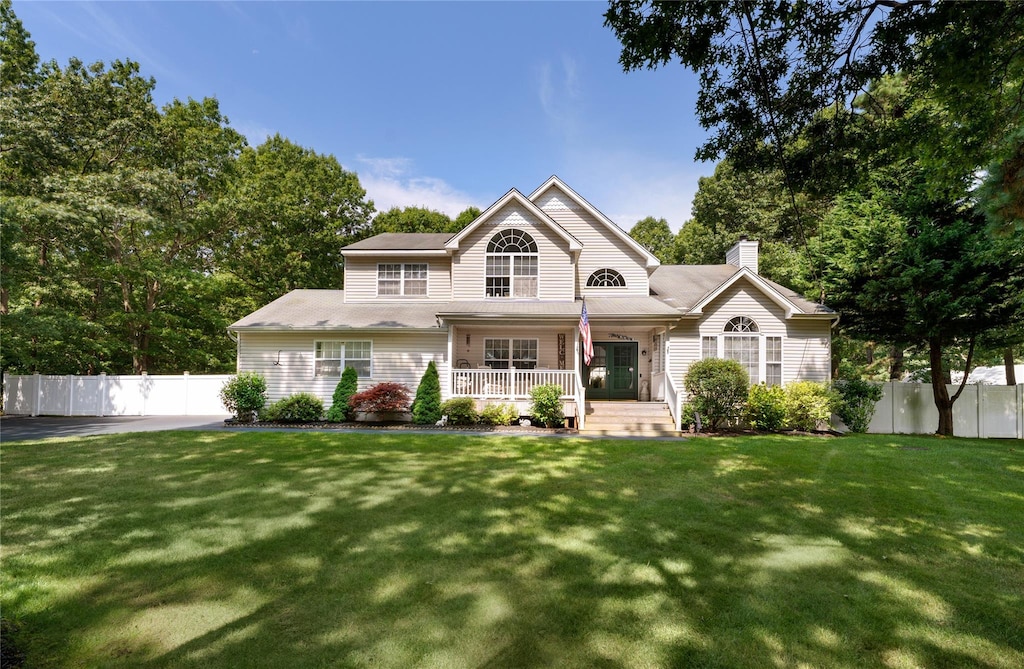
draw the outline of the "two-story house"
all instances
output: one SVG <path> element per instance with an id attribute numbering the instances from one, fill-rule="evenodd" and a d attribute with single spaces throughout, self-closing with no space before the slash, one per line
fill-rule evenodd
<path id="1" fill-rule="evenodd" d="M 358 371 L 361 389 L 383 381 L 399 381 L 414 390 L 431 359 L 439 368 L 443 397 L 470 396 L 483 401 L 514 401 L 528 414 L 530 388 L 540 383 L 561 385 L 567 416 L 584 423 L 586 402 L 617 400 L 666 403 L 678 426 L 684 376 L 690 363 L 703 357 L 736 358 L 746 369 L 752 383 L 783 384 L 797 379 L 825 381 L 829 378 L 831 330 L 836 313 L 758 275 L 758 242 L 741 240 L 728 252 L 725 264 L 705 266 L 665 265 L 558 178 L 553 176 L 527 197 L 513 188 L 457 234 L 386 233 L 345 247 L 344 290 L 295 290 L 233 324 L 229 329 L 237 339 L 239 371 L 256 371 L 266 375 L 271 400 L 306 390 L 329 402 L 342 370 L 349 365 Z M 585 299 L 593 342 L 593 358 L 585 365 L 578 324 Z"/>

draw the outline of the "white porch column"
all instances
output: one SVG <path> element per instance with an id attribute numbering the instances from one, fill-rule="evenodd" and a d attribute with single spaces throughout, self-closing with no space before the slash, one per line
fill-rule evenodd
<path id="1" fill-rule="evenodd" d="M 453 326 L 448 324 L 447 333 L 447 370 L 445 387 L 442 388 L 442 398 L 447 399 L 451 397 L 453 387 L 453 377 L 455 366 L 452 361 L 454 360 L 453 354 L 454 350 L 454 339 Z"/>

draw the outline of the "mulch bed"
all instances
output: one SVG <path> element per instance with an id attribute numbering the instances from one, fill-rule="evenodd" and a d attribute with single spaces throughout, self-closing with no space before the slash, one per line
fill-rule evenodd
<path id="1" fill-rule="evenodd" d="M 405 422 L 351 422 L 335 423 L 322 421 L 303 423 L 288 423 L 264 421 L 240 422 L 228 418 L 224 423 L 226 427 L 239 428 L 279 428 L 344 430 L 348 429 L 392 431 L 413 430 L 419 431 L 424 430 L 442 432 L 488 432 L 533 435 L 571 435 L 578 434 L 578 430 L 565 428 L 549 428 L 532 426 L 450 425 L 443 426 L 431 425 L 421 425 Z"/>

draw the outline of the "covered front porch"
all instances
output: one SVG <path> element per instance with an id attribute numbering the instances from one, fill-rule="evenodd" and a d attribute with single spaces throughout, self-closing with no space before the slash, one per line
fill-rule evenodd
<path id="1" fill-rule="evenodd" d="M 665 397 L 667 323 L 590 318 L 594 345 L 594 355 L 589 365 L 583 364 L 578 326 L 579 314 L 558 319 L 544 318 L 503 318 L 453 319 L 448 322 L 449 344 L 447 395 L 453 397 L 472 397 L 482 404 L 499 402 L 515 404 L 522 415 L 529 415 L 531 408 L 531 390 L 537 386 L 551 384 L 559 386 L 567 418 L 574 418 L 578 427 L 584 426 L 586 401 L 662 401 Z"/>

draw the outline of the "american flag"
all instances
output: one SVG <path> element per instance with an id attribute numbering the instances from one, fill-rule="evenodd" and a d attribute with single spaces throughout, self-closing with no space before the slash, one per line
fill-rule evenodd
<path id="1" fill-rule="evenodd" d="M 594 352 L 593 341 L 588 316 L 586 304 L 584 299 L 578 328 L 581 336 L 582 351 L 583 355 L 584 363 L 589 366 L 593 357 Z"/>

